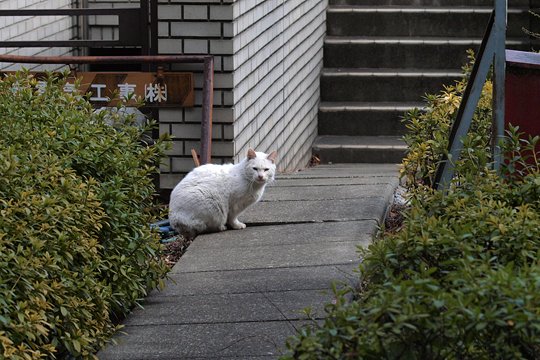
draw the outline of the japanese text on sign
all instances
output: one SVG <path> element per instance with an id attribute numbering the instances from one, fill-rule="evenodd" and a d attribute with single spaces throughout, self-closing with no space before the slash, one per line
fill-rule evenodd
<path id="1" fill-rule="evenodd" d="M 143 100 L 146 106 L 176 106 L 189 107 L 193 106 L 194 100 L 193 75 L 189 73 L 161 73 L 159 80 L 154 73 L 137 72 L 115 73 L 99 73 L 83 72 L 69 77 L 63 88 L 63 92 L 70 93 L 89 94 L 88 100 L 98 106 L 114 106 L 120 101 L 129 104 L 134 103 L 138 100 Z M 38 80 L 35 86 L 36 91 L 41 94 L 45 92 L 47 84 L 43 79 L 43 74 L 35 73 Z M 77 88 L 75 84 L 77 80 L 80 84 Z"/>

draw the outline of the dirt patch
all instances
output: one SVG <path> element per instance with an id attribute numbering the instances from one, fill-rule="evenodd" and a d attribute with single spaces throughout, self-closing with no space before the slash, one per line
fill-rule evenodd
<path id="1" fill-rule="evenodd" d="M 186 251 L 189 246 L 194 239 L 188 239 L 180 235 L 176 235 L 173 240 L 164 244 L 164 249 L 162 255 L 163 259 L 168 266 L 172 268 Z"/>
<path id="2" fill-rule="evenodd" d="M 393 200 L 385 219 L 385 232 L 391 234 L 396 233 L 401 230 L 405 219 L 404 214 L 409 206 L 406 197 L 406 189 L 400 186 L 396 190 L 394 194 Z"/>
<path id="3" fill-rule="evenodd" d="M 389 210 L 385 219 L 385 233 L 396 233 L 401 230 L 404 220 L 404 216 L 403 214 L 407 207 L 405 205 L 397 204 L 392 204 Z"/>

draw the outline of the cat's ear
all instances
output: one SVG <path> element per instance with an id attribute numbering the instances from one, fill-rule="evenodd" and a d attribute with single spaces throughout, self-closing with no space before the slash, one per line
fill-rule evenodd
<path id="1" fill-rule="evenodd" d="M 275 163 L 275 161 L 277 157 L 277 153 L 276 151 L 272 151 L 267 157 L 267 159 L 271 161 L 273 163 Z"/>
<path id="2" fill-rule="evenodd" d="M 256 158 L 256 153 L 253 149 L 249 148 L 247 154 L 247 158 L 250 160 Z"/>

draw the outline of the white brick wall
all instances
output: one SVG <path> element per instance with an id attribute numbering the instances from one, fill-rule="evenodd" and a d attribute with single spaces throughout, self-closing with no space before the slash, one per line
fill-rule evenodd
<path id="1" fill-rule="evenodd" d="M 92 16 L 88 16 L 88 40 L 119 40 L 118 20 L 118 16 L 114 15 L 96 15 Z M 139 7 L 140 4 L 139 0 L 88 0 L 88 8 L 122 8 Z"/>
<path id="2" fill-rule="evenodd" d="M 200 1 L 190 0 L 158 0 L 158 54 L 213 54 L 215 63 L 213 124 L 212 139 L 212 162 L 218 163 L 231 161 L 234 155 L 234 131 L 233 90 L 233 45 L 232 6 L 229 1 L 211 0 Z M 175 64 L 171 69 L 179 71 L 192 71 L 195 75 L 195 107 L 191 109 L 173 109 L 160 111 L 160 133 L 170 133 L 174 138 L 172 149 L 162 165 L 160 183 L 161 188 L 170 189 L 176 185 L 183 175 L 194 167 L 191 157 L 191 148 L 200 149 L 200 130 L 203 76 L 201 64 Z"/>
<path id="3" fill-rule="evenodd" d="M 2 41 L 15 40 L 68 40 L 73 39 L 74 33 L 73 23 L 71 18 L 66 16 L 40 16 L 38 17 L 18 16 L 12 17 L 0 17 L 0 38 Z M 0 2 L 0 9 L 61 9 L 72 7 L 73 0 L 4 0 Z M 72 55 L 72 48 L 0 48 L 0 53 L 5 54 L 35 56 L 33 55 L 53 56 Z M 5 70 L 15 70 L 19 69 L 23 66 L 31 70 L 46 69 L 50 70 L 54 69 L 58 69 L 58 65 L 42 65 L 38 66 L 30 64 L 22 65 L 18 64 L 0 63 L 0 69 Z"/>

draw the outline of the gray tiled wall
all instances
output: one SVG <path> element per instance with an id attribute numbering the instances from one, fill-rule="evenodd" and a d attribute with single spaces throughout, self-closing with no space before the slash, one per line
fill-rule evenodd
<path id="1" fill-rule="evenodd" d="M 23 41 L 46 40 L 69 40 L 73 38 L 74 32 L 73 24 L 71 18 L 67 16 L 40 16 L 38 17 L 8 16 L 6 17 L 0 17 L 0 40 L 4 41 L 15 40 Z M 72 0 L 4 0 L 0 2 L 1 9 L 25 9 L 40 8 L 59 9 L 70 8 L 72 4 Z M 5 54 L 31 56 L 55 56 L 72 55 L 72 48 L 0 48 L 0 53 Z M 59 65 L 39 65 L 25 64 L 24 67 L 31 70 L 51 70 L 58 69 Z M 0 63 L 0 69 L 10 71 L 19 69 L 23 66 L 19 64 Z"/>

